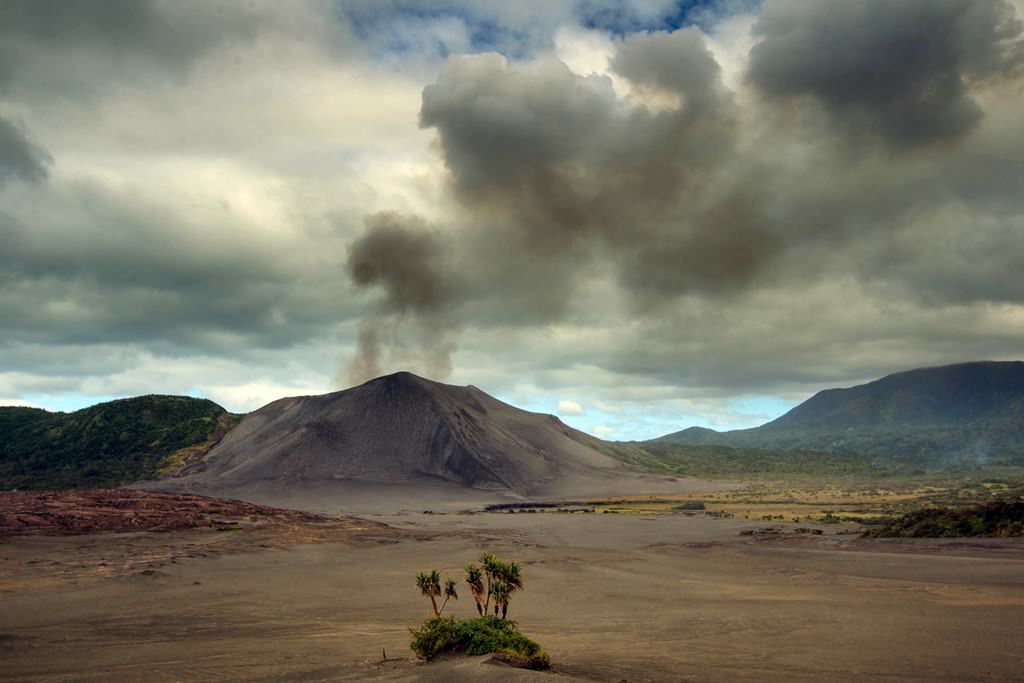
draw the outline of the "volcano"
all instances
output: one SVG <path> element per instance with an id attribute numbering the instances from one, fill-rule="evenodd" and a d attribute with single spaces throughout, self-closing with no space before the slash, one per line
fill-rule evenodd
<path id="1" fill-rule="evenodd" d="M 426 490 L 488 492 L 524 497 L 578 495 L 660 482 L 665 478 L 634 474 L 601 450 L 603 442 L 562 423 L 556 416 L 523 411 L 500 401 L 473 386 L 453 386 L 432 381 L 401 371 L 341 392 L 279 399 L 251 413 L 182 478 L 164 483 L 177 488 L 306 507 L 303 496 L 321 496 L 340 490 L 340 495 L 377 490 L 382 495 Z"/>

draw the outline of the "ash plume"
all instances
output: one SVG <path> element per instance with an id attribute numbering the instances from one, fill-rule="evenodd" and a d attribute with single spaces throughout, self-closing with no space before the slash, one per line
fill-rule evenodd
<path id="1" fill-rule="evenodd" d="M 867 0 L 863 2 L 766 0 L 751 30 L 752 45 L 727 88 L 723 67 L 698 28 L 634 34 L 615 43 L 607 65 L 611 76 L 577 73 L 555 58 L 515 62 L 497 54 L 451 56 L 422 94 L 420 126 L 435 132 L 448 192 L 443 232 L 412 216 L 377 215 L 350 252 L 349 273 L 357 287 L 380 290 L 380 297 L 364 320 L 351 379 L 366 379 L 407 347 L 395 331 L 407 320 L 415 333 L 415 355 L 440 374 L 450 368 L 454 318 L 480 329 L 535 328 L 585 319 L 595 311 L 642 324 L 653 333 L 640 344 L 610 343 L 599 352 L 610 368 L 628 373 L 657 373 L 692 354 L 735 358 L 785 356 L 792 350 L 752 351 L 724 323 L 741 315 L 761 339 L 780 320 L 824 336 L 812 310 L 796 300 L 856 290 L 868 315 L 886 316 L 886 307 L 870 299 L 896 293 L 908 303 L 1020 302 L 1015 275 L 1024 238 L 1006 197 L 1018 196 L 1024 150 L 1013 98 L 1001 84 L 1020 86 L 1024 59 L 1023 25 L 1010 3 L 961 0 Z M 990 266 L 966 282 L 961 272 L 972 259 Z M 600 300 L 586 297 L 595 281 L 610 295 Z M 948 247 L 950 234 L 969 258 Z M 964 215 L 978 228 L 966 231 Z"/>
<path id="2" fill-rule="evenodd" d="M 356 288 L 380 291 L 380 295 L 360 323 L 356 352 L 347 369 L 346 378 L 349 384 L 359 384 L 381 374 L 387 366 L 414 367 L 429 377 L 445 380 L 452 372 L 451 355 L 456 346 L 449 338 L 451 322 L 448 317 L 452 292 L 441 263 L 443 259 L 441 237 L 420 218 L 393 212 L 382 212 L 365 217 L 365 233 L 349 246 L 346 271 Z M 401 332 L 410 327 L 415 342 L 412 347 L 404 341 Z"/>

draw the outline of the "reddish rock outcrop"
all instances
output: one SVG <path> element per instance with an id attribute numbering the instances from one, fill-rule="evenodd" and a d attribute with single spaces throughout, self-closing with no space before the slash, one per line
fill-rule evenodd
<path id="1" fill-rule="evenodd" d="M 0 536 L 39 535 L 70 535 L 109 532 L 147 531 L 158 532 L 202 528 L 233 527 L 240 524 L 281 523 L 301 524 L 328 522 L 330 518 L 310 513 L 261 506 L 241 501 L 210 498 L 196 495 L 161 493 L 122 489 L 90 489 L 88 490 L 12 492 L 0 492 Z"/>

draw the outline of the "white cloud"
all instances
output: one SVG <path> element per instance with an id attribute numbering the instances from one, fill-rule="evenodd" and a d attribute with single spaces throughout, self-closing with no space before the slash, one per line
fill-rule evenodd
<path id="1" fill-rule="evenodd" d="M 36 402 L 27 401 L 19 398 L 6 398 L 0 397 L 0 407 L 27 407 L 40 408 L 45 407 Z"/>
<path id="2" fill-rule="evenodd" d="M 578 402 L 571 400 L 559 400 L 557 407 L 558 413 L 561 415 L 576 416 L 582 415 L 584 411 L 582 407 Z"/>
<path id="3" fill-rule="evenodd" d="M 560 28 L 555 35 L 555 53 L 558 59 L 567 65 L 577 74 L 586 75 L 595 74 L 609 78 L 617 95 L 624 96 L 630 92 L 630 84 L 610 70 L 609 61 L 615 50 L 615 45 L 610 35 L 599 31 L 586 29 L 579 26 L 567 25 Z"/>

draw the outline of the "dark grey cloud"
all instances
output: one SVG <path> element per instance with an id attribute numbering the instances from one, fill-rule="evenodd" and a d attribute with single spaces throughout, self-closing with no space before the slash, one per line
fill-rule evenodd
<path id="1" fill-rule="evenodd" d="M 324 38 L 345 36 L 345 26 L 333 24 L 328 3 L 312 2 L 287 8 L 272 2 L 227 2 L 142 0 L 69 3 L 48 0 L 0 1 L 0 253 L 0 319 L 4 320 L 4 344 L 53 350 L 92 346 L 220 357 L 267 349 L 280 350 L 327 337 L 335 327 L 353 315 L 354 303 L 338 295 L 345 245 L 341 235 L 320 227 L 328 221 L 295 200 L 290 177 L 272 177 L 251 157 L 238 156 L 238 149 L 288 159 L 309 155 L 267 142 L 266 120 L 273 120 L 276 134 L 289 141 L 303 138 L 303 123 L 274 110 L 253 124 L 236 84 L 248 69 L 265 69 L 268 84 L 336 65 L 330 60 L 342 51 Z M 18 370 L 16 358 L 0 364 L 0 374 Z M 274 189 L 275 197 L 257 196 L 256 184 Z M 237 136 L 221 147 L 222 130 Z M 189 178 L 192 173 L 216 179 L 211 182 Z"/>
<path id="2" fill-rule="evenodd" d="M 12 179 L 18 179 L 28 182 L 37 182 L 47 179 L 48 167 L 52 162 L 52 158 L 47 151 L 29 139 L 25 131 L 0 115 L 0 186 Z"/>
<path id="3" fill-rule="evenodd" d="M 7 188 L 0 198 L 0 311 L 7 341 L 44 344 L 131 343 L 171 342 L 181 348 L 229 354 L 241 338 L 252 348 L 282 348 L 322 333 L 347 312 L 336 296 L 340 256 L 324 268 L 309 270 L 309 246 L 264 236 L 226 212 L 202 225 L 174 204 L 127 190 L 119 191 L 92 183 L 63 183 L 30 189 Z"/>
<path id="4" fill-rule="evenodd" d="M 1024 63 L 1024 45 L 1021 41 L 1022 24 L 1010 3 L 999 0 L 866 0 L 860 3 L 831 0 L 809 3 L 798 0 L 769 0 L 753 29 L 759 41 L 750 52 L 749 79 L 763 94 L 776 99 L 809 98 L 824 106 L 832 120 L 859 139 L 878 136 L 894 147 L 904 148 L 959 138 L 975 127 L 983 115 L 982 107 L 970 91 L 973 84 L 1013 76 Z"/>
<path id="5" fill-rule="evenodd" d="M 196 61 L 218 47 L 240 40 L 250 40 L 268 26 L 261 14 L 262 3 L 204 2 L 200 0 L 165 2 L 158 0 L 103 0 L 96 2 L 62 2 L 58 0 L 4 0 L 0 5 L 0 88 L 28 98 L 95 98 L 104 92 L 121 87 L 150 87 L 154 78 L 183 78 Z"/>
<path id="6" fill-rule="evenodd" d="M 634 90 L 624 99 L 606 77 L 577 75 L 559 62 L 510 63 L 496 55 L 451 58 L 423 95 L 420 125 L 435 130 L 456 209 L 433 244 L 445 252 L 443 278 L 461 285 L 446 314 L 466 327 L 597 326 L 625 316 L 643 334 L 587 344 L 587 359 L 612 372 L 708 387 L 773 386 L 872 377 L 871 364 L 884 372 L 915 364 L 914 353 L 931 362 L 963 360 L 972 334 L 986 338 L 995 355 L 1007 354 L 1008 346 L 991 338 L 1004 307 L 1024 303 L 1020 287 L 1022 129 L 1012 114 L 1019 99 L 1019 21 L 1007 3 L 872 2 L 858 4 L 769 2 L 755 28 L 758 45 L 750 55 L 745 93 L 732 93 L 724 86 L 720 67 L 697 29 L 633 35 L 617 43 L 609 67 Z M 974 324 L 975 331 L 923 349 L 944 325 Z M 794 115 L 788 101 L 817 101 L 826 119 Z M 597 276 L 612 297 L 597 302 L 587 295 Z M 573 349 L 547 357 L 554 363 L 573 363 Z M 878 137 L 887 145 L 847 144 Z M 960 145 L 924 144 L 961 139 Z"/>
<path id="7" fill-rule="evenodd" d="M 726 94 L 720 80 L 721 69 L 713 56 L 706 47 L 701 32 L 693 27 L 679 30 L 673 33 L 655 33 L 634 35 L 625 40 L 618 48 L 611 62 L 612 69 L 636 85 L 660 88 L 680 94 L 691 116 L 707 110 L 716 113 L 720 111 Z"/>
<path id="8" fill-rule="evenodd" d="M 715 62 L 691 28 L 668 36 L 640 36 L 629 39 L 615 64 L 635 79 L 642 70 L 646 75 L 642 83 L 670 89 L 685 100 L 678 109 L 654 112 L 644 107 L 630 107 L 617 98 L 607 77 L 575 75 L 563 63 L 551 60 L 527 68 L 509 64 L 495 54 L 449 60 L 436 82 L 424 90 L 420 125 L 436 129 L 457 196 L 468 209 L 516 217 L 518 225 L 536 239 L 564 247 L 577 234 L 599 233 L 612 239 L 623 236 L 623 219 L 643 205 L 642 212 L 652 216 L 679 201 L 680 187 L 705 175 L 732 138 L 727 101 L 721 93 Z M 672 67 L 652 68 L 665 53 L 671 55 Z M 662 82 L 669 68 L 677 74 L 670 82 Z"/>
<path id="9" fill-rule="evenodd" d="M 106 48 L 146 51 L 172 58 L 180 54 L 192 54 L 194 42 L 201 39 L 202 32 L 193 32 L 191 36 L 179 26 L 163 26 L 158 2 L 148 0 L 109 0 L 90 4 L 61 2 L 57 0 L 6 0 L 0 7 L 0 30 L 6 38 L 44 43 L 52 46 L 66 46 L 70 43 L 89 43 Z"/>
<path id="10" fill-rule="evenodd" d="M 402 102 L 403 75 L 390 73 L 370 85 L 373 66 L 362 63 L 331 3 L 226 2 L 142 0 L 83 3 L 0 1 L 0 245 L 0 397 L 62 391 L 110 394 L 195 390 L 200 386 L 233 384 L 246 409 L 275 396 L 273 386 L 309 386 L 311 373 L 327 387 L 338 359 L 337 336 L 358 313 L 343 271 L 348 227 L 337 224 L 339 214 L 355 225 L 366 208 L 362 136 L 381 116 L 341 124 L 352 143 L 335 137 L 320 104 L 339 109 L 337 85 L 356 82 L 349 109 L 360 110 L 359 93 L 373 90 Z"/>
<path id="11" fill-rule="evenodd" d="M 596 254 L 612 255 L 613 266 L 626 265 L 623 282 L 630 284 L 632 261 L 643 259 L 649 249 L 682 254 L 702 266 L 679 279 L 663 269 L 676 270 L 678 264 L 652 260 L 648 265 L 674 294 L 689 286 L 711 291 L 730 288 L 736 279 L 754 274 L 759 260 L 739 255 L 748 249 L 736 243 L 758 227 L 731 225 L 738 213 L 724 207 L 732 201 L 730 182 L 719 183 L 734 142 L 733 102 L 721 83 L 718 66 L 695 29 L 686 29 L 670 34 L 637 35 L 624 42 L 611 65 L 638 86 L 669 100 L 667 108 L 653 108 L 620 99 L 607 77 L 574 75 L 562 62 L 549 61 L 529 66 L 512 65 L 496 55 L 451 59 L 435 82 L 424 90 L 420 125 L 436 128 L 454 193 L 464 211 L 464 245 L 476 255 L 462 261 L 471 270 L 483 262 L 487 277 L 503 282 L 500 291 L 510 290 L 501 270 L 548 264 L 549 294 L 537 302 L 546 310 L 559 310 L 550 300 L 566 299 L 572 292 L 575 272 L 587 269 Z"/>

